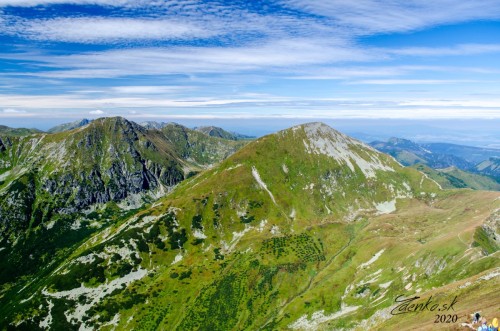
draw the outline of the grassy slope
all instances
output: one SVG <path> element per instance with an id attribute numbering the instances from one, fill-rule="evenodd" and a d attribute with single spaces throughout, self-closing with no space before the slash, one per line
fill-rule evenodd
<path id="1" fill-rule="evenodd" d="M 485 176 L 471 173 L 463 171 L 454 167 L 436 170 L 420 164 L 412 166 L 412 167 L 427 174 L 431 178 L 440 184 L 442 188 L 448 189 L 455 188 L 469 188 L 477 190 L 491 190 L 500 191 L 500 184 L 492 178 Z"/>
<path id="2" fill-rule="evenodd" d="M 459 316 L 458 323 L 465 322 L 468 316 L 464 315 L 476 311 L 491 312 L 491 299 L 486 301 L 474 301 L 476 296 L 494 296 L 495 284 L 498 284 L 498 276 L 488 281 L 483 281 L 480 286 L 473 282 L 479 274 L 487 274 L 499 269 L 498 249 L 495 253 L 486 256 L 482 253 L 482 249 L 473 245 L 475 232 L 492 213 L 496 213 L 496 219 L 500 217 L 498 210 L 500 206 L 497 192 L 447 191 L 445 197 L 434 202 L 432 206 L 426 206 L 415 204 L 403 212 L 384 216 L 372 223 L 374 233 L 389 225 L 393 226 L 392 231 L 399 235 L 392 238 L 384 236 L 383 241 L 388 245 L 397 246 L 397 251 L 387 256 L 387 260 L 379 259 L 379 266 L 402 271 L 393 273 L 392 277 L 380 280 L 379 282 L 394 280 L 390 288 L 394 291 L 387 297 L 388 301 L 379 308 L 395 306 L 390 306 L 397 295 L 403 294 L 407 297 L 418 295 L 423 298 L 438 294 L 439 302 L 445 302 L 458 294 L 457 312 Z M 435 313 L 424 312 L 416 315 L 411 314 L 394 316 L 387 321 L 380 323 L 372 320 L 374 330 L 399 329 L 443 328 L 448 325 L 434 325 Z M 463 289 L 457 288 L 470 280 L 474 285 Z M 403 289 L 408 283 L 412 283 L 411 290 Z M 381 316 L 391 317 L 386 310 Z M 378 241 L 383 238 L 374 235 L 374 239 Z M 434 261 L 434 267 L 429 268 L 432 264 L 425 261 Z M 416 267 L 416 261 L 420 261 L 420 267 Z M 478 292 L 471 290 L 481 288 Z M 377 268 L 376 263 L 372 270 Z"/>
<path id="3" fill-rule="evenodd" d="M 20 128 L 12 128 L 2 125 L 0 125 L 0 135 L 3 136 L 17 136 L 15 137 L 25 136 L 38 133 L 41 133 L 42 131 L 36 129 Z"/>

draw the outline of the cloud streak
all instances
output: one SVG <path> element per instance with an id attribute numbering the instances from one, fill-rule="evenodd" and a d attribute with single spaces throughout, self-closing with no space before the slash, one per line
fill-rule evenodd
<path id="1" fill-rule="evenodd" d="M 281 3 L 286 6 L 316 15 L 330 18 L 338 25 L 351 28 L 358 34 L 368 34 L 394 32 L 407 32 L 441 24 L 447 24 L 480 19 L 496 19 L 500 17 L 500 0 L 490 0 L 479 1 L 471 0 L 462 0 L 458 2 L 454 0 L 394 0 L 390 1 L 368 0 L 347 1 L 343 0 L 324 0 L 320 1 L 300 0 L 282 0 Z"/>
<path id="2" fill-rule="evenodd" d="M 37 6 L 58 5 L 63 4 L 86 5 L 114 6 L 122 6 L 130 4 L 132 2 L 129 0 L 0 0 L 0 7 L 33 7 Z M 138 4 L 139 3 L 144 1 L 138 0 Z"/>
<path id="3" fill-rule="evenodd" d="M 194 23 L 176 19 L 161 20 L 147 19 L 123 18 L 83 17 L 78 18 L 62 18 L 39 20 L 22 20 L 18 19 L 14 25 L 10 25 L 4 24 L 3 30 L 8 32 L 13 35 L 17 35 L 34 40 L 42 40 L 64 42 L 93 43 L 116 43 L 126 41 L 133 41 L 156 40 L 205 38 L 212 37 L 220 32 L 207 29 Z"/>
<path id="4" fill-rule="evenodd" d="M 479 82 L 472 80 L 451 80 L 449 79 L 445 80 L 415 79 L 378 79 L 374 80 L 366 80 L 352 81 L 347 83 L 353 85 L 359 84 L 364 85 L 440 85 L 453 84 L 468 83 Z"/>
<path id="5" fill-rule="evenodd" d="M 203 73 L 222 73 L 280 68 L 290 69 L 300 66 L 341 62 L 369 61 L 383 57 L 380 53 L 355 47 L 341 41 L 325 43 L 321 40 L 305 39 L 273 40 L 264 44 L 239 47 L 186 47 L 122 49 L 62 56 L 51 56 L 36 54 L 0 54 L 0 57 L 22 61 L 27 60 L 36 63 L 41 67 L 49 68 L 52 70 L 32 72 L 32 75 L 53 78 L 104 78 L 137 75 L 157 75 Z"/>
<path id="6" fill-rule="evenodd" d="M 91 109 L 88 113 L 95 116 L 107 115 L 112 116 L 127 113 L 137 117 L 160 117 L 165 116 L 175 118 L 271 118 L 275 117 L 300 118 L 426 118 L 493 118 L 500 119 L 500 99 L 481 100 L 457 99 L 407 99 L 403 97 L 399 100 L 379 98 L 322 98 L 310 99 L 299 97 L 285 97 L 254 94 L 256 95 L 232 95 L 225 98 L 205 97 L 177 99 L 173 98 L 110 97 L 106 98 L 87 97 L 79 95 L 55 95 L 51 96 L 37 95 L 0 95 L 0 107 L 6 107 L 0 116 L 6 117 L 31 116 L 49 117 L 79 116 L 82 110 Z M 29 113 L 21 113 L 15 109 L 28 109 Z"/>

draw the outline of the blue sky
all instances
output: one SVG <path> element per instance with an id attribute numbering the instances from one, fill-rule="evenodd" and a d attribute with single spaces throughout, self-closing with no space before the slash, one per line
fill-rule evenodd
<path id="1" fill-rule="evenodd" d="M 32 127 L 50 121 L 54 123 L 73 118 L 122 115 L 132 119 L 150 119 L 168 121 L 208 121 L 241 120 L 306 121 L 317 118 L 334 120 L 387 118 L 396 119 L 500 119 L 500 0 L 389 0 L 385 1 L 365 0 L 271 0 L 267 1 L 125 0 L 0 0 L 0 123 L 21 123 Z"/>

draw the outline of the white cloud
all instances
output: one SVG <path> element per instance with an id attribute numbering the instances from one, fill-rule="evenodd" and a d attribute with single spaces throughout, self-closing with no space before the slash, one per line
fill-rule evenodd
<path id="1" fill-rule="evenodd" d="M 94 115 L 101 115 L 105 113 L 104 111 L 98 109 L 98 110 L 89 111 L 89 114 Z"/>
<path id="2" fill-rule="evenodd" d="M 191 86 L 116 86 L 111 88 L 111 91 L 122 94 L 163 94 L 179 92 L 195 89 Z"/>
<path id="3" fill-rule="evenodd" d="M 18 19 L 14 25 L 10 25 L 4 24 L 3 30 L 11 34 L 18 35 L 32 39 L 68 42 L 91 43 L 105 43 L 125 41 L 163 40 L 174 39 L 181 39 L 204 38 L 213 36 L 219 32 L 214 29 L 206 29 L 195 24 L 178 19 L 159 20 L 149 19 L 123 18 L 81 17 L 83 18 L 59 18 L 44 20 L 22 20 Z"/>
<path id="4" fill-rule="evenodd" d="M 471 80 L 452 80 L 440 79 L 442 80 L 436 79 L 374 79 L 372 80 L 361 80 L 348 82 L 347 84 L 352 84 L 352 85 L 356 84 L 369 85 L 435 85 L 452 84 L 467 83 L 478 82 Z"/>
<path id="5" fill-rule="evenodd" d="M 123 17 L 99 17 L 95 16 L 65 17 L 57 16 L 43 19 L 29 18 L 7 14 L 0 16 L 0 30 L 5 34 L 37 40 L 103 44 L 129 42 L 142 43 L 163 42 L 167 40 L 186 40 L 212 37 L 217 36 L 224 39 L 216 40 L 225 44 L 231 39 L 243 42 L 248 39 L 286 38 L 292 35 L 296 37 L 311 37 L 321 35 L 336 36 L 337 39 L 341 34 L 338 28 L 325 25 L 318 19 L 311 17 L 298 17 L 284 12 L 260 13 L 237 4 L 183 0 L 142 1 L 110 1 L 70 0 L 66 1 L 46 0 L 19 1 L 7 0 L 9 4 L 16 2 L 27 5 L 67 3 L 86 4 L 115 5 L 122 8 L 116 9 L 117 13 L 121 13 Z"/>
<path id="6" fill-rule="evenodd" d="M 17 7 L 30 7 L 42 5 L 52 5 L 65 4 L 88 5 L 92 5 L 115 6 L 121 6 L 130 3 L 130 0 L 0 0 L 0 7 L 14 6 Z"/>
<path id="7" fill-rule="evenodd" d="M 155 117 L 168 116 L 174 118 L 311 118 L 450 118 L 495 118 L 500 119 L 500 99 L 451 99 L 447 100 L 431 99 L 416 99 L 410 100 L 400 97 L 395 100 L 392 96 L 385 99 L 378 96 L 359 98 L 338 98 L 310 99 L 298 97 L 283 97 L 261 94 L 249 95 L 245 96 L 237 96 L 222 98 L 199 97 L 186 99 L 144 98 L 105 98 L 99 99 L 74 95 L 33 96 L 19 95 L 0 95 L 0 104 L 10 104 L 12 109 L 23 108 L 31 111 L 27 113 L 0 113 L 5 117 L 20 116 L 62 117 L 79 114 L 83 111 L 88 111 L 90 115 L 129 115 L 139 117 Z M 107 111 L 102 111 L 98 107 L 106 107 Z M 167 115 L 164 109 L 168 109 Z"/>
<path id="8" fill-rule="evenodd" d="M 5 108 L 4 110 L 3 108 L 3 113 L 12 114 L 17 114 L 26 113 L 26 111 L 12 108 Z"/>
<path id="9" fill-rule="evenodd" d="M 280 2 L 287 6 L 320 16 L 331 18 L 334 24 L 353 29 L 357 34 L 367 34 L 385 32 L 402 32 L 425 28 L 434 25 L 455 23 L 478 19 L 495 19 L 500 17 L 500 1 L 496 0 L 463 0 L 459 1 L 453 0 L 393 0 L 389 1 L 373 0 L 358 0 L 354 1 L 344 0 L 323 0 L 319 1 L 303 0 L 284 0 Z"/>
<path id="10" fill-rule="evenodd" d="M 226 73 L 277 68 L 285 68 L 289 70 L 302 66 L 343 62 L 369 61 L 377 59 L 383 59 L 385 55 L 373 50 L 359 48 L 341 40 L 331 40 L 327 42 L 319 39 L 291 39 L 272 40 L 258 45 L 252 45 L 237 47 L 200 47 L 140 48 L 113 50 L 98 52 L 59 56 L 51 56 L 32 54 L 0 54 L 0 58 L 5 58 L 38 62 L 40 67 L 48 67 L 61 70 L 39 71 L 32 75 L 53 78 L 106 78 L 135 75 L 153 75 L 207 73 Z"/>
<path id="11" fill-rule="evenodd" d="M 500 100 L 414 100 L 410 101 L 400 102 L 399 105 L 404 106 L 416 106 L 439 107 L 454 107 L 477 108 L 495 108 L 500 109 Z"/>
<path id="12" fill-rule="evenodd" d="M 405 55 L 422 56 L 440 56 L 482 54 L 495 52 L 500 53 L 500 44 L 468 44 L 439 48 L 416 48 L 390 49 L 361 47 L 340 39 L 332 40 L 295 38 L 291 39 L 270 40 L 262 44 L 237 47 L 162 47 L 119 49 L 97 52 L 90 52 L 71 55 L 46 55 L 34 53 L 17 54 L 13 53 L 0 53 L 0 58 L 22 61 L 30 61 L 33 66 L 39 66 L 35 72 L 23 74 L 57 79 L 74 78 L 109 78 L 139 75 L 151 75 L 158 76 L 172 74 L 180 74 L 184 75 L 209 73 L 224 74 L 267 69 L 266 76 L 272 71 L 282 73 L 284 69 L 288 75 L 296 72 L 295 79 L 344 79 L 360 77 L 377 77 L 398 76 L 415 71 L 437 71 L 455 73 L 459 72 L 498 73 L 498 69 L 459 67 L 431 66 L 408 66 L 332 67 L 335 63 L 378 62 Z M 116 93 L 121 89 L 123 93 L 162 93 L 167 92 L 168 87 L 139 86 L 135 87 L 118 87 Z M 43 71 L 44 67 L 52 70 Z"/>
<path id="13" fill-rule="evenodd" d="M 496 53 L 500 52 L 500 44 L 461 44 L 450 47 L 412 47 L 397 49 L 388 50 L 388 52 L 395 55 L 416 56 L 422 56 L 426 57 L 431 56 L 462 56 L 482 54 L 492 53 Z"/>

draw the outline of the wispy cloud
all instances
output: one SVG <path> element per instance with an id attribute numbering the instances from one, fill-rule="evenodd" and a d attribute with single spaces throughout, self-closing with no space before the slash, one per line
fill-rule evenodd
<path id="1" fill-rule="evenodd" d="M 270 40 L 259 45 L 250 45 L 238 47 L 158 47 L 150 48 L 116 49 L 99 52 L 90 52 L 71 55 L 48 55 L 36 53 L 0 53 L 0 58 L 21 61 L 30 61 L 37 70 L 17 74 L 59 79 L 74 78 L 107 78 L 140 75 L 157 75 L 207 73 L 221 74 L 257 70 L 277 69 L 286 68 L 287 74 L 296 73 L 290 78 L 299 79 L 344 79 L 360 77 L 377 77 L 398 76 L 417 71 L 437 71 L 454 73 L 461 72 L 473 72 L 487 74 L 498 73 L 499 69 L 474 67 L 416 66 L 333 67 L 337 63 L 356 63 L 390 60 L 400 55 L 410 55 L 419 57 L 500 53 L 500 44 L 470 44 L 444 48 L 410 48 L 398 49 L 361 47 L 341 39 L 325 41 L 321 39 L 295 39 Z M 398 80 L 380 80 L 355 82 L 366 84 L 398 84 Z M 420 79 L 420 84 L 439 84 L 442 79 Z M 402 85 L 417 83 L 416 79 L 401 80 Z"/>
<path id="2" fill-rule="evenodd" d="M 113 6 L 122 6 L 130 3 L 130 0 L 2 0 L 0 3 L 0 7 L 14 6 L 15 7 L 30 7 L 44 5 L 72 4 L 81 5 L 90 5 Z"/>
<path id="3" fill-rule="evenodd" d="M 473 0 L 462 0 L 458 2 L 454 0 L 436 0 L 432 1 L 424 0 L 396 0 L 390 1 L 368 0 L 347 1 L 343 0 L 324 0 L 320 1 L 300 0 L 283 0 L 280 2 L 287 6 L 320 16 L 328 17 L 340 26 L 353 28 L 357 34 L 366 34 L 392 32 L 405 32 L 420 29 L 439 24 L 447 24 L 467 21 L 475 19 L 494 19 L 500 17 L 500 2 L 496 0 L 477 1 Z"/>
<path id="4" fill-rule="evenodd" d="M 0 95 L 0 104 L 11 109 L 29 109 L 30 113 L 43 117 L 61 117 L 80 113 L 86 109 L 91 116 L 112 116 L 127 113 L 131 116 L 142 117 L 147 116 L 156 117 L 167 116 L 171 117 L 214 118 L 264 118 L 268 117 L 311 118 L 496 118 L 500 118 L 500 99 L 483 100 L 479 99 L 470 100 L 456 99 L 443 100 L 435 99 L 402 99 L 396 101 L 390 98 L 371 97 L 359 98 L 319 98 L 311 99 L 300 97 L 284 97 L 262 94 L 250 94 L 246 95 L 229 95 L 224 98 L 204 97 L 178 99 L 172 98 L 121 97 L 109 98 L 95 98 L 78 95 L 29 96 L 25 95 Z M 27 114 L 12 111 L 4 112 L 3 115 L 13 117 Z"/>
<path id="5" fill-rule="evenodd" d="M 115 77 L 135 75 L 185 74 L 194 73 L 223 73 L 271 68 L 291 68 L 298 66 L 332 63 L 346 61 L 369 61 L 384 56 L 376 52 L 362 49 L 341 41 L 331 41 L 326 44 L 323 40 L 305 39 L 290 39 L 270 41 L 263 44 L 238 47 L 185 47 L 124 49 L 62 56 L 54 56 L 30 54 L 0 54 L 0 57 L 21 60 L 27 60 L 52 69 L 48 71 L 36 71 L 32 75 L 55 78 L 82 78 Z"/>
<path id="6" fill-rule="evenodd" d="M 390 50 L 387 52 L 395 55 L 418 56 L 422 57 L 423 56 L 461 56 L 482 54 L 493 53 L 500 53 L 500 44 L 460 44 L 450 47 L 418 47 L 398 48 Z"/>
<path id="7" fill-rule="evenodd" d="M 7 0 L 6 3 L 10 5 L 17 3 L 24 6 L 33 6 L 39 4 L 51 5 L 63 3 L 100 5 L 105 6 L 112 5 L 120 8 L 113 9 L 117 12 L 111 17 L 74 15 L 66 16 L 49 15 L 45 18 L 22 17 L 12 13 L 0 15 L 0 31 L 5 34 L 36 40 L 59 42 L 71 42 L 95 44 L 104 44 L 130 42 L 150 43 L 155 42 L 164 43 L 169 40 L 192 40 L 217 37 L 218 43 L 226 44 L 231 41 L 240 44 L 248 40 L 273 38 L 306 37 L 332 35 L 335 31 L 336 39 L 348 36 L 337 27 L 330 26 L 313 17 L 298 17 L 285 11 L 279 11 L 271 13 L 250 10 L 245 6 L 214 1 L 214 2 L 168 0 L 160 1 L 107 1 L 77 0 L 59 1 L 55 0 L 25 1 Z"/>
<path id="8" fill-rule="evenodd" d="M 0 105 L 6 105 L 9 107 L 19 107 L 35 109 L 74 109 L 97 108 L 148 108 L 155 107 L 160 108 L 164 107 L 175 108 L 214 107 L 225 105 L 250 104 L 287 102 L 292 101 L 288 98 L 283 97 L 263 96 L 245 97 L 239 96 L 223 98 L 203 97 L 179 99 L 171 98 L 126 97 L 95 98 L 91 97 L 84 97 L 80 95 L 53 95 L 49 96 L 43 95 L 0 95 Z M 101 114 L 102 110 L 91 110 L 91 114 Z"/>
<path id="9" fill-rule="evenodd" d="M 115 92 L 121 94 L 138 94 L 142 95 L 147 94 L 168 94 L 194 90 L 196 88 L 192 86 L 116 86 L 110 88 L 111 92 Z"/>
<path id="10" fill-rule="evenodd" d="M 500 109 L 500 99 L 495 100 L 414 100 L 410 101 L 400 102 L 399 105 L 404 106 L 417 106 L 440 107 L 454 107 L 477 108 L 495 108 Z"/>
<path id="11" fill-rule="evenodd" d="M 427 79 L 376 79 L 372 80 L 363 80 L 351 81 L 347 83 L 352 85 L 356 84 L 369 85 L 436 85 L 467 83 L 472 83 L 478 81 L 470 80 L 452 80 L 448 79 L 444 80 L 433 79 L 435 80 Z"/>
<path id="12" fill-rule="evenodd" d="M 213 36 L 220 33 L 214 29 L 207 29 L 194 23 L 179 19 L 158 20 L 152 19 L 120 18 L 88 17 L 82 17 L 78 18 L 61 18 L 37 20 L 16 19 L 13 25 L 11 21 L 3 25 L 4 32 L 36 40 L 45 40 L 63 42 L 94 43 L 113 43 L 127 41 L 161 40 L 176 39 L 184 39 L 205 38 Z"/>

